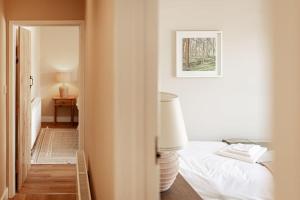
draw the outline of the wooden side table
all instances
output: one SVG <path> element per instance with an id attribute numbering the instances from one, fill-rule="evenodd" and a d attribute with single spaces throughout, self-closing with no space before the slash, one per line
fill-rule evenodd
<path id="1" fill-rule="evenodd" d="M 57 112 L 58 108 L 63 107 L 69 107 L 70 109 L 70 116 L 72 125 L 74 126 L 74 117 L 76 106 L 76 98 L 75 96 L 61 97 L 57 96 L 59 97 L 53 97 L 54 105 L 54 122 L 57 123 Z"/>

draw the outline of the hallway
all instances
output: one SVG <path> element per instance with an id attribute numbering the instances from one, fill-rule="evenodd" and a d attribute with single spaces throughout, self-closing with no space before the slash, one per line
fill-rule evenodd
<path id="1" fill-rule="evenodd" d="M 156 0 L 129 1 L 93 0 L 61 0 L 57 1 L 49 0 L 0 0 L 0 200 L 20 200 L 75 199 L 77 192 L 77 184 L 75 166 L 63 166 L 68 172 L 54 167 L 51 162 L 46 165 L 34 166 L 27 170 L 30 159 L 31 150 L 27 144 L 33 145 L 38 132 L 37 122 L 31 126 L 34 132 L 32 136 L 28 122 L 30 111 L 33 107 L 38 117 L 41 110 L 36 108 L 45 107 L 50 109 L 42 113 L 41 121 L 45 124 L 54 122 L 55 106 L 62 106 L 57 111 L 57 122 L 67 123 L 72 116 L 71 107 L 72 103 L 66 99 L 60 99 L 60 105 L 55 104 L 56 98 L 60 92 L 59 88 L 66 91 L 64 84 L 76 83 L 80 93 L 72 92 L 69 86 L 70 96 L 78 96 L 78 113 L 79 135 L 79 148 L 86 158 L 81 160 L 82 171 L 78 179 L 80 188 L 84 193 L 78 192 L 83 196 L 92 196 L 92 199 L 121 200 L 154 200 L 159 199 L 158 184 L 158 167 L 156 161 L 157 126 L 158 102 L 157 74 L 158 67 L 157 52 L 158 34 L 157 17 L 158 5 Z M 47 34 L 46 30 L 50 25 L 59 28 L 76 26 L 80 28 L 79 32 L 80 44 L 72 42 L 72 48 L 56 47 L 71 39 L 57 34 Z M 35 28 L 37 40 L 32 40 L 33 36 L 29 38 L 29 34 L 22 34 L 27 45 L 22 49 L 23 54 L 23 59 L 14 59 L 17 52 L 15 47 L 21 34 L 15 29 L 16 25 L 24 29 L 28 27 Z M 26 110 L 20 114 L 19 99 L 16 99 L 17 89 L 23 90 L 29 87 L 40 101 L 33 100 L 32 105 L 26 105 Z M 27 65 L 33 65 L 40 66 L 40 79 L 36 78 L 22 67 L 18 68 L 21 63 Z M 74 50 L 81 58 L 75 62 L 69 62 L 62 56 L 73 57 Z M 17 68 L 26 71 L 26 76 L 15 77 Z M 37 48 L 33 54 L 27 47 L 33 42 Z M 33 88 L 40 83 L 46 87 L 41 87 L 40 94 Z M 17 195 L 15 190 L 17 177 L 20 190 Z M 60 73 L 65 71 L 69 74 L 67 78 L 63 79 Z M 22 79 L 24 84 L 16 84 L 16 78 Z M 33 57 L 38 59 L 33 59 L 25 61 L 24 57 Z M 59 128 L 65 128 L 64 124 L 58 124 Z M 47 55 L 50 50 L 55 56 Z M 71 82 L 68 77 L 71 70 Z M 49 100 L 43 102 L 43 96 Z M 18 120 L 21 115 L 24 120 Z M 22 124 L 26 129 L 20 128 Z M 22 142 L 25 137 L 27 142 Z M 29 176 L 25 178 L 27 171 Z M 18 97 L 24 98 L 22 94 Z M 48 127 L 53 128 L 50 123 Z M 15 177 L 17 171 L 19 176 Z"/>
<path id="2" fill-rule="evenodd" d="M 20 191 L 12 200 L 76 200 L 76 172 L 75 165 L 32 165 L 28 177 Z"/>

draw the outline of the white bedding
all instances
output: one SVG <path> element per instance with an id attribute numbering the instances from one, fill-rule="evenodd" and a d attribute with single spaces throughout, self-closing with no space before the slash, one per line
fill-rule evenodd
<path id="1" fill-rule="evenodd" d="M 264 167 L 259 164 L 253 164 L 233 159 L 220 156 L 214 153 L 227 145 L 226 143 L 218 142 L 196 142 L 189 142 L 185 149 L 179 152 L 180 158 L 180 172 L 185 179 L 204 200 L 271 200 L 273 191 L 273 178 L 271 173 Z"/>

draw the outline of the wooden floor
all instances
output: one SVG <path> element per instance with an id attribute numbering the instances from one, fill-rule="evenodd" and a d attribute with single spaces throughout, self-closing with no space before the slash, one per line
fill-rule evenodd
<path id="1" fill-rule="evenodd" d="M 12 200 L 76 200 L 76 196 L 73 194 L 19 194 Z"/>
<path id="2" fill-rule="evenodd" d="M 76 128 L 78 127 L 78 123 L 76 122 L 75 121 L 74 126 L 72 123 L 68 122 L 56 122 L 58 123 L 50 122 L 42 122 L 41 125 L 42 128 L 48 128 L 46 127 L 53 128 Z"/>
<path id="3" fill-rule="evenodd" d="M 20 191 L 13 200 L 76 200 L 76 172 L 75 165 L 32 165 L 30 172 L 29 171 L 28 177 Z"/>
<path id="4" fill-rule="evenodd" d="M 182 176 L 181 174 L 178 174 L 174 183 L 169 190 L 160 193 L 161 200 L 203 200 Z"/>

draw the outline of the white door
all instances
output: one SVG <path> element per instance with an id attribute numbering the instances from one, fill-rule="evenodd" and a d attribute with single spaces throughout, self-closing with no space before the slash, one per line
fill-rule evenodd
<path id="1" fill-rule="evenodd" d="M 31 156 L 31 150 L 30 146 L 31 142 L 31 85 L 30 87 L 31 81 L 30 77 L 31 75 L 31 35 L 30 31 L 20 27 L 18 32 L 17 53 L 17 100 L 16 98 L 17 106 L 17 144 L 17 187 L 19 191 L 26 178 L 30 168 Z"/>

